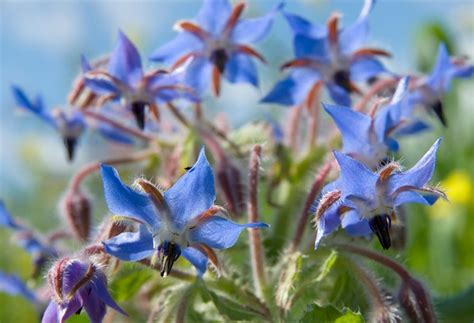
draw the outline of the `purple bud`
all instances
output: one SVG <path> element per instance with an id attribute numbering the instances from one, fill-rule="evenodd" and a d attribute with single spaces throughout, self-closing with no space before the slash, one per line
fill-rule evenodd
<path id="1" fill-rule="evenodd" d="M 413 322 L 417 322 L 421 321 L 429 323 L 437 322 L 433 307 L 431 303 L 430 297 L 426 290 L 423 286 L 419 281 L 412 278 L 410 278 L 403 281 L 398 295 L 399 301 L 405 311 L 407 315 Z"/>
<path id="2" fill-rule="evenodd" d="M 66 195 L 63 201 L 62 206 L 63 213 L 66 219 L 70 229 L 74 236 L 81 241 L 86 241 L 89 237 L 91 222 L 91 204 L 90 200 L 84 193 L 79 190 L 70 190 Z"/>

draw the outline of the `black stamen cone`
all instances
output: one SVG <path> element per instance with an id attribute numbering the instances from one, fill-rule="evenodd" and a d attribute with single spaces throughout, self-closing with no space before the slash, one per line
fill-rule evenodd
<path id="1" fill-rule="evenodd" d="M 145 109 L 148 103 L 139 101 L 140 102 L 133 102 L 131 105 L 131 109 L 134 116 L 136 120 L 138 127 L 142 130 L 144 129 L 145 123 Z"/>
<path id="2" fill-rule="evenodd" d="M 71 162 L 74 158 L 75 153 L 75 149 L 77 142 L 77 138 L 73 137 L 64 137 L 63 140 L 63 142 L 65 146 L 67 154 L 68 161 Z"/>
<path id="3" fill-rule="evenodd" d="M 211 62 L 215 65 L 221 74 L 224 73 L 225 66 L 228 60 L 228 56 L 225 50 L 225 49 L 220 48 L 222 49 L 217 49 L 213 51 L 210 57 Z"/>
<path id="4" fill-rule="evenodd" d="M 160 246 L 162 254 L 161 261 L 161 271 L 160 273 L 162 277 L 166 277 L 171 272 L 174 262 L 180 257 L 181 251 L 180 246 L 172 242 L 165 242 Z"/>
<path id="5" fill-rule="evenodd" d="M 377 236 L 384 250 L 388 250 L 391 246 L 390 232 L 391 223 L 391 219 L 389 215 L 383 214 L 385 215 L 379 215 L 374 217 L 369 220 L 369 225 L 371 229 Z"/>
<path id="6" fill-rule="evenodd" d="M 336 72 L 333 77 L 335 83 L 339 86 L 343 88 L 349 92 L 351 92 L 350 79 L 350 75 L 348 71 L 340 70 Z"/>
<path id="7" fill-rule="evenodd" d="M 447 126 L 447 122 L 445 116 L 444 117 L 443 105 L 441 101 L 439 100 L 431 106 L 432 109 L 445 128 Z"/>

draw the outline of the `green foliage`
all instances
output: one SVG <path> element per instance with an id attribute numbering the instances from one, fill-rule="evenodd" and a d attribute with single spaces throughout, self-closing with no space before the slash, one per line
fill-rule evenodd
<path id="1" fill-rule="evenodd" d="M 320 322 L 323 323 L 329 322 L 340 323 L 360 323 L 364 322 L 363 316 L 359 313 L 352 312 L 350 309 L 345 309 L 341 311 L 332 306 L 321 307 L 316 305 L 310 305 L 302 318 L 299 322 L 304 323 Z"/>

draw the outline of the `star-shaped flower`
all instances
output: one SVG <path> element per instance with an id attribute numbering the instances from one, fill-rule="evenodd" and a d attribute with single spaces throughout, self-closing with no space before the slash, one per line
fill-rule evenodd
<path id="1" fill-rule="evenodd" d="M 111 212 L 119 217 L 133 220 L 141 224 L 138 232 L 126 232 L 104 242 L 106 252 L 120 259 L 130 261 L 136 261 L 146 258 L 156 256 L 161 260 L 162 276 L 169 274 L 174 263 L 181 255 L 194 265 L 201 276 L 206 270 L 208 259 L 218 267 L 217 258 L 212 248 L 219 249 L 231 248 L 236 242 L 242 230 L 246 228 L 255 228 L 268 227 L 263 223 L 238 224 L 218 215 L 223 209 L 214 205 L 215 195 L 213 172 L 202 149 L 196 162 L 174 185 L 162 194 L 154 185 L 144 180 L 138 180 L 137 184 L 141 187 L 144 192 L 137 191 L 123 184 L 120 179 L 116 170 L 109 166 L 103 165 L 101 169 L 106 201 Z"/>
<path id="2" fill-rule="evenodd" d="M 84 74 L 85 84 L 97 94 L 104 96 L 102 102 L 103 103 L 109 100 L 122 100 L 122 104 L 134 114 L 137 123 L 140 129 L 144 129 L 145 125 L 145 115 L 147 106 L 155 118 L 159 120 L 159 115 L 158 104 L 168 102 L 181 97 L 196 101 L 197 100 L 191 89 L 181 84 L 182 75 L 179 73 L 169 73 L 163 70 L 152 70 L 145 73 L 142 67 L 142 62 L 138 51 L 134 44 L 129 40 L 125 34 L 119 31 L 117 44 L 111 54 L 108 64 L 107 70 L 101 69 L 92 69 L 85 59 L 82 57 L 82 67 Z"/>
<path id="3" fill-rule="evenodd" d="M 22 109 L 34 114 L 51 126 L 56 129 L 61 136 L 67 153 L 68 160 L 72 161 L 74 157 L 79 138 L 85 130 L 87 126 L 86 121 L 81 111 L 73 109 L 65 110 L 59 108 L 55 108 L 51 110 L 46 109 L 41 96 L 37 96 L 34 101 L 29 99 L 24 92 L 19 87 L 13 86 L 12 89 L 17 106 Z M 103 137 L 114 142 L 125 144 L 130 144 L 134 142 L 127 136 L 117 130 L 112 128 L 108 125 L 101 123 L 96 123 L 94 126 Z"/>
<path id="4" fill-rule="evenodd" d="M 151 55 L 150 59 L 159 62 L 173 64 L 172 70 L 191 60 L 185 68 L 186 83 L 192 86 L 200 94 L 207 90 L 212 79 L 214 93 L 219 96 L 220 90 L 220 81 L 222 74 L 230 83 L 243 82 L 258 86 L 257 70 L 253 58 L 265 62 L 264 57 L 249 45 L 259 41 L 267 35 L 271 28 L 274 17 L 283 4 L 278 4 L 267 14 L 259 18 L 247 19 L 240 18 L 245 6 L 245 3 L 238 3 L 233 9 L 228 0 L 205 0 L 194 22 L 188 21 L 179 21 L 175 27 L 181 32 L 175 39 L 159 48 Z"/>
<path id="5" fill-rule="evenodd" d="M 65 321 L 74 314 L 79 314 L 83 308 L 87 313 L 91 322 L 102 322 L 106 312 L 107 305 L 123 315 L 127 315 L 115 302 L 110 295 L 107 289 L 107 278 L 99 266 L 87 260 L 66 257 L 55 263 L 48 273 L 48 282 L 52 294 L 52 298 L 46 310 L 43 315 L 42 323 L 61 323 Z"/>
<path id="6" fill-rule="evenodd" d="M 464 59 L 452 58 L 449 55 L 445 44 L 441 43 L 439 46 L 436 62 L 432 72 L 427 78 L 423 78 L 418 81 L 413 92 L 408 98 L 409 102 L 408 109 L 405 114 L 410 117 L 413 107 L 420 106 L 430 112 L 434 112 L 444 126 L 447 124 L 443 109 L 442 99 L 446 92 L 449 91 L 453 78 L 471 78 L 474 74 L 474 65 L 467 65 Z"/>
<path id="7" fill-rule="evenodd" d="M 340 225 L 351 235 L 368 235 L 372 232 L 376 234 L 383 248 L 387 249 L 391 247 L 390 231 L 391 223 L 395 216 L 395 208 L 406 203 L 418 203 L 431 206 L 439 197 L 446 197 L 443 192 L 426 184 L 432 177 L 435 165 L 436 153 L 440 142 L 439 138 L 423 157 L 410 169 L 406 171 L 400 171 L 400 165 L 394 162 L 388 164 L 376 172 L 371 171 L 364 165 L 348 156 L 338 152 L 333 153 L 340 167 L 340 177 L 325 187 L 323 196 L 319 202 L 316 212 L 315 219 L 317 226 L 317 237 L 315 242 L 316 248 L 321 239 L 332 232 Z"/>
<path id="8" fill-rule="evenodd" d="M 370 169 L 376 169 L 387 159 L 389 151 L 398 151 L 398 143 L 393 137 L 399 128 L 405 126 L 404 120 L 394 117 L 396 112 L 402 110 L 403 98 L 407 95 L 408 78 L 403 78 L 400 82 L 394 95 L 388 105 L 379 110 L 378 104 L 374 105 L 373 109 L 367 114 L 355 111 L 348 107 L 344 107 L 331 105 L 324 105 L 325 109 L 333 119 L 341 133 L 343 143 L 342 152 L 363 163 Z"/>
<path id="9" fill-rule="evenodd" d="M 289 76 L 276 84 L 270 92 L 263 98 L 262 102 L 286 105 L 294 105 L 312 101 L 321 84 L 325 85 L 332 99 L 338 104 L 350 106 L 350 92 L 362 93 L 354 82 L 367 81 L 386 71 L 384 67 L 374 56 L 390 56 L 389 52 L 379 49 L 362 47 L 368 37 L 368 16 L 373 6 L 374 1 L 367 0 L 356 22 L 345 28 L 338 29 L 339 15 L 335 14 L 329 18 L 326 28 L 312 24 L 308 21 L 296 15 L 288 13 L 284 14 L 294 34 L 293 38 L 295 59 L 284 64 L 281 69 L 292 68 Z"/>

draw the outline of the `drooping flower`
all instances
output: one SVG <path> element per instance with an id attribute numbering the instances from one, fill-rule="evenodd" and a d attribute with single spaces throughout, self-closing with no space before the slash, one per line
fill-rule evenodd
<path id="1" fill-rule="evenodd" d="M 117 44 L 111 54 L 108 64 L 107 71 L 101 68 L 93 70 L 84 58 L 82 58 L 82 68 L 83 68 L 85 84 L 96 93 L 105 97 L 102 103 L 111 100 L 122 100 L 122 105 L 132 112 L 140 129 L 144 129 L 146 108 L 148 107 L 153 116 L 157 119 L 159 118 L 158 104 L 171 101 L 180 97 L 196 100 L 191 89 L 181 84 L 181 73 L 169 73 L 163 70 L 152 70 L 145 73 L 142 67 L 142 62 L 138 51 L 134 44 L 128 39 L 126 35 L 119 31 Z"/>
<path id="2" fill-rule="evenodd" d="M 18 107 L 36 115 L 48 124 L 57 130 L 61 136 L 67 153 L 67 157 L 69 161 L 73 160 L 78 142 L 80 137 L 87 127 L 86 120 L 81 111 L 71 109 L 67 111 L 59 108 L 47 110 L 44 104 L 41 96 L 37 96 L 34 101 L 29 99 L 26 95 L 19 87 L 13 86 L 12 89 L 15 101 Z M 127 136 L 105 124 L 100 123 L 95 125 L 95 127 L 103 137 L 114 142 L 125 144 L 130 144 L 134 142 Z"/>
<path id="3" fill-rule="evenodd" d="M 387 159 L 389 151 L 398 151 L 398 143 L 393 137 L 397 132 L 400 127 L 405 127 L 405 123 L 403 119 L 399 118 L 394 118 L 396 111 L 402 111 L 403 98 L 407 95 L 408 78 L 403 78 L 400 82 L 394 95 L 388 105 L 377 111 L 377 103 L 368 115 L 345 107 L 330 105 L 324 105 L 325 109 L 333 119 L 341 133 L 343 143 L 342 152 L 363 163 L 370 169 L 376 169 Z"/>
<path id="4" fill-rule="evenodd" d="M 422 158 L 410 169 L 406 171 L 400 171 L 400 165 L 394 162 L 388 164 L 376 172 L 369 170 L 365 165 L 340 152 L 333 153 L 340 167 L 340 175 L 338 179 L 325 187 L 323 196 L 319 202 L 316 212 L 315 219 L 317 226 L 317 237 L 315 243 L 316 248 L 321 239 L 335 230 L 341 225 L 349 234 L 357 236 L 366 236 L 372 232 L 376 234 L 383 248 L 387 249 L 391 247 L 390 230 L 392 221 L 395 217 L 395 211 L 397 207 L 407 203 L 418 203 L 431 206 L 439 197 L 446 197 L 443 192 L 427 184 L 433 175 L 437 150 L 441 139 L 438 139 Z"/>
<path id="5" fill-rule="evenodd" d="M 294 34 L 293 38 L 295 59 L 284 64 L 281 69 L 292 69 L 288 77 L 278 82 L 268 94 L 263 98 L 262 102 L 286 105 L 296 105 L 306 102 L 311 102 L 322 84 L 324 84 L 335 103 L 350 107 L 350 94 L 354 92 L 361 93 L 355 82 L 367 81 L 387 71 L 381 63 L 375 56 L 390 56 L 389 52 L 379 49 L 362 47 L 368 37 L 368 16 L 373 6 L 374 1 L 366 0 L 359 17 L 352 25 L 344 28 L 338 29 L 339 15 L 335 14 L 330 17 L 326 27 L 311 24 L 310 22 L 299 16 L 285 12 L 284 14 Z"/>
<path id="6" fill-rule="evenodd" d="M 107 278 L 99 266 L 87 260 L 71 258 L 63 258 L 53 265 L 48 274 L 48 282 L 52 294 L 52 298 L 46 310 L 43 315 L 42 323 L 61 323 L 65 321 L 74 314 L 79 314 L 83 308 L 87 313 L 91 322 L 102 322 L 106 312 L 107 305 L 123 315 L 127 315 L 115 302 L 110 295 L 107 289 Z"/>
<path id="7" fill-rule="evenodd" d="M 6 293 L 10 295 L 19 295 L 31 302 L 37 304 L 38 300 L 36 296 L 32 290 L 26 286 L 26 285 L 18 276 L 14 275 L 10 275 L 0 271 L 0 291 Z"/>
<path id="8" fill-rule="evenodd" d="M 267 14 L 259 18 L 247 19 L 240 19 L 245 6 L 245 3 L 238 3 L 233 9 L 228 0 L 205 0 L 194 22 L 188 21 L 180 21 L 175 25 L 180 33 L 175 39 L 159 48 L 151 55 L 150 59 L 159 62 L 173 64 L 172 70 L 186 63 L 191 60 L 185 68 L 186 83 L 192 86 L 200 94 L 207 90 L 211 79 L 215 95 L 219 95 L 221 75 L 225 77 L 230 83 L 243 82 L 248 83 L 254 86 L 258 86 L 258 80 L 256 67 L 252 58 L 265 62 L 263 56 L 250 46 L 266 37 L 271 28 L 275 14 L 280 10 L 283 4 L 278 4 Z"/>
<path id="9" fill-rule="evenodd" d="M 144 180 L 138 180 L 137 184 L 141 187 L 144 192 L 140 192 L 127 186 L 122 183 L 115 169 L 104 164 L 101 169 L 106 201 L 111 212 L 119 217 L 133 220 L 140 223 L 139 230 L 135 232 L 126 232 L 104 242 L 106 252 L 120 259 L 130 261 L 137 261 L 145 258 L 157 256 L 161 261 L 161 275 L 165 276 L 169 274 L 174 263 L 181 255 L 194 265 L 201 276 L 207 269 L 208 259 L 218 267 L 217 258 L 212 248 L 219 249 L 231 248 L 236 242 L 242 230 L 246 228 L 259 228 L 268 226 L 263 223 L 255 223 L 241 224 L 235 223 L 217 214 L 222 213 L 222 208 L 214 205 L 215 195 L 213 172 L 202 149 L 196 162 L 174 185 L 162 194 L 154 185 Z"/>
<path id="10" fill-rule="evenodd" d="M 443 109 L 443 97 L 449 89 L 454 78 L 471 78 L 474 74 L 474 65 L 467 65 L 464 59 L 454 58 L 450 58 L 445 43 L 440 43 L 436 61 L 432 72 L 428 77 L 420 79 L 415 86 L 415 88 L 408 98 L 409 102 L 408 109 L 405 114 L 410 117 L 413 108 L 417 106 L 421 107 L 430 112 L 434 112 L 444 126 L 447 124 Z"/>

